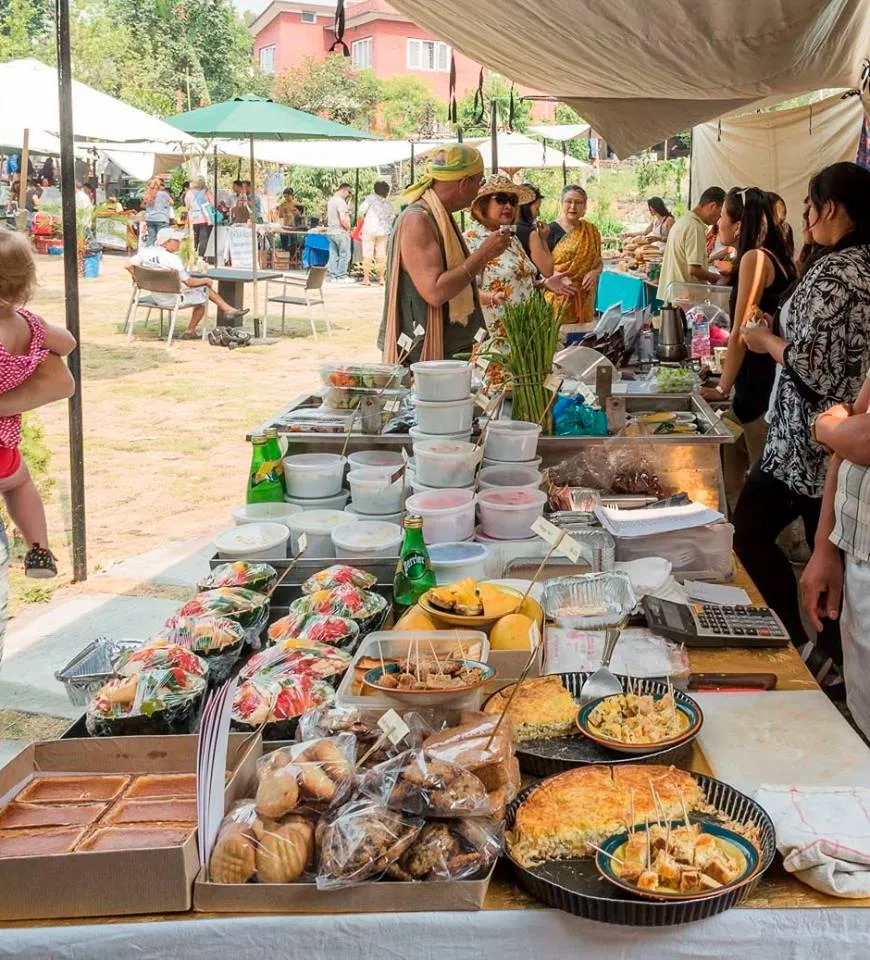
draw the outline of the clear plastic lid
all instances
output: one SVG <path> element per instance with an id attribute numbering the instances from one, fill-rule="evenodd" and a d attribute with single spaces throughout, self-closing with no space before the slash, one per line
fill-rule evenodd
<path id="1" fill-rule="evenodd" d="M 374 389 L 379 388 L 395 388 L 401 386 L 408 371 L 402 365 L 396 364 L 364 363 L 345 362 L 343 363 L 323 363 L 320 368 L 321 379 L 324 385 L 329 387 Z"/>
<path id="2" fill-rule="evenodd" d="M 370 550 L 378 550 L 388 547 L 398 546 L 401 542 L 403 537 L 402 528 L 396 524 L 384 522 L 351 521 L 337 527 L 332 531 L 332 539 L 336 546 L 347 549 Z"/>
<path id="3" fill-rule="evenodd" d="M 286 469 L 308 472 L 331 472 L 344 467 L 345 459 L 338 454 L 321 453 L 312 453 L 310 454 L 301 454 L 285 457 L 283 462 Z"/>
<path id="4" fill-rule="evenodd" d="M 287 525 L 295 534 L 304 533 L 314 535 L 329 535 L 335 527 L 347 522 L 347 514 L 339 510 L 312 510 L 299 515 L 288 518 Z"/>

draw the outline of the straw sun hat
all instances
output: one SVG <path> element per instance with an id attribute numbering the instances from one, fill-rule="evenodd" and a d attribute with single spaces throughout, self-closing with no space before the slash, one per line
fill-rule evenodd
<path id="1" fill-rule="evenodd" d="M 527 187 L 516 183 L 508 176 L 504 174 L 498 173 L 492 175 L 485 180 L 471 206 L 471 214 L 475 219 L 480 220 L 482 204 L 491 196 L 501 193 L 509 194 L 517 197 L 517 213 L 520 206 L 533 202 L 536 198 L 535 193 Z"/>

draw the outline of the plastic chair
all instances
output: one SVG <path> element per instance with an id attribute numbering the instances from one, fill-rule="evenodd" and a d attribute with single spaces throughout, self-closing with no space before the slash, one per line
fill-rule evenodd
<path id="1" fill-rule="evenodd" d="M 170 313 L 170 323 L 167 341 L 167 346 L 171 346 L 174 334 L 177 317 L 180 310 L 194 309 L 199 303 L 182 303 L 186 288 L 181 282 L 178 271 L 161 267 L 133 266 L 134 287 L 125 321 L 125 330 L 128 340 L 132 340 L 136 309 L 147 307 L 145 322 L 146 328 L 152 309 L 158 309 L 160 318 L 160 336 L 163 337 L 164 312 Z M 174 302 L 171 306 L 162 305 L 153 294 L 174 295 Z M 203 302 L 208 313 L 208 298 Z"/>
<path id="2" fill-rule="evenodd" d="M 282 308 L 281 317 L 281 332 L 284 333 L 287 305 L 305 306 L 311 326 L 313 337 L 317 337 L 316 323 L 311 307 L 319 304 L 322 309 L 327 335 L 331 337 L 331 329 L 323 294 L 323 287 L 327 272 L 327 267 L 310 267 L 305 277 L 287 272 L 280 277 L 266 280 L 265 299 L 266 306 L 263 319 L 263 336 L 267 337 L 268 303 L 280 303 Z M 270 284 L 278 284 L 281 288 L 280 294 L 269 296 Z M 288 289 L 302 290 L 303 295 L 288 293 Z"/>

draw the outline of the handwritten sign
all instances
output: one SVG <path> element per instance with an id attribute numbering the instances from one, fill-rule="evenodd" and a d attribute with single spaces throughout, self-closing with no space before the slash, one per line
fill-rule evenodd
<path id="1" fill-rule="evenodd" d="M 539 536 L 552 547 L 556 546 L 565 535 L 563 531 L 547 520 L 543 517 L 539 517 L 532 525 L 531 530 Z"/>
<path id="2" fill-rule="evenodd" d="M 483 342 L 487 338 L 488 332 L 485 327 L 481 327 L 476 333 L 474 337 L 475 342 L 479 344 Z"/>
<path id="3" fill-rule="evenodd" d="M 394 746 L 400 742 L 410 733 L 410 729 L 394 709 L 389 709 L 377 722 L 379 727 Z"/>
<path id="4" fill-rule="evenodd" d="M 250 226 L 236 225 L 229 228 L 228 246 L 230 263 L 233 268 L 253 270 L 253 246 Z"/>
<path id="5" fill-rule="evenodd" d="M 300 535 L 297 542 L 298 546 L 297 552 L 300 554 L 304 554 L 307 550 L 308 542 L 307 533 L 306 535 L 303 531 Z"/>
<path id="6" fill-rule="evenodd" d="M 578 564 L 583 558 L 583 552 L 581 544 L 576 540 L 569 536 L 565 536 L 562 541 L 557 545 L 558 552 L 564 555 L 573 563 Z"/>
<path id="7" fill-rule="evenodd" d="M 404 333 L 398 337 L 397 342 L 400 349 L 404 351 L 409 351 L 413 345 L 413 339 Z"/>

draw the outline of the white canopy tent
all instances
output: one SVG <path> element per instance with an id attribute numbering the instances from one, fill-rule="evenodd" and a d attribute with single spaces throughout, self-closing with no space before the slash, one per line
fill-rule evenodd
<path id="1" fill-rule="evenodd" d="M 804 93 L 809 85 L 819 88 L 857 86 L 870 45 L 870 0 L 755 0 L 743 3 L 723 3 L 719 0 L 576 0 L 476 0 L 473 30 L 469 30 L 467 0 L 393 0 L 395 6 L 419 25 L 474 60 L 524 86 L 549 93 L 573 107 L 622 157 L 633 154 L 683 129 L 739 109 L 746 110 L 767 97 L 786 98 Z M 509 29 L 510 43 L 492 43 Z"/>
<path id="2" fill-rule="evenodd" d="M 843 96 L 839 93 L 811 105 L 782 110 L 732 115 L 694 127 L 691 161 L 692 203 L 709 186 L 718 185 L 726 189 L 735 186 L 757 186 L 779 193 L 786 203 L 798 243 L 800 239 L 799 223 L 809 177 L 828 164 L 855 158 L 865 110 L 859 96 Z"/>
<path id="3" fill-rule="evenodd" d="M 497 162 L 498 168 L 507 170 L 557 168 L 585 169 L 589 171 L 593 169 L 590 165 L 564 153 L 560 150 L 520 133 L 503 131 L 497 134 L 496 140 Z M 485 168 L 493 169 L 493 157 L 492 140 L 487 138 L 480 140 L 471 140 L 465 141 L 475 145 L 482 154 Z"/>
<path id="4" fill-rule="evenodd" d="M 591 125 L 586 123 L 568 124 L 533 125 L 528 128 L 529 132 L 555 142 L 565 143 L 577 138 L 588 138 L 591 133 Z"/>

